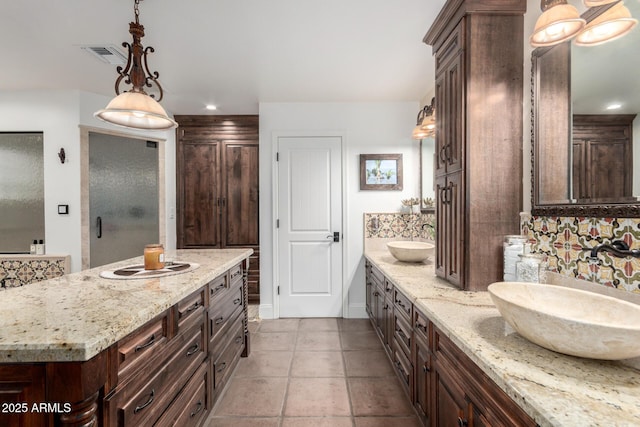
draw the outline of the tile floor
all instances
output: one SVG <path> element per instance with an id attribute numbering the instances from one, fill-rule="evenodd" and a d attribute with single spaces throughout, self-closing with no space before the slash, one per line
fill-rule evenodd
<path id="1" fill-rule="evenodd" d="M 230 426 L 242 427 L 420 427 L 419 422 L 368 319 L 276 319 L 250 322 L 251 342 L 251 355 L 247 358 L 242 358 L 229 383 L 224 394 L 213 409 L 204 427 Z"/>

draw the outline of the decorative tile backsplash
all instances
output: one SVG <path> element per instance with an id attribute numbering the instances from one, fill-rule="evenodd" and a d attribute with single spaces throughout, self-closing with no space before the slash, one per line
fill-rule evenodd
<path id="1" fill-rule="evenodd" d="M 64 275 L 70 271 L 70 256 L 45 256 L 41 257 L 29 256 L 4 256 L 0 258 L 0 291 L 8 288 L 19 287 L 28 284 Z"/>
<path id="2" fill-rule="evenodd" d="M 605 218 L 583 217 L 555 217 L 533 216 L 522 214 L 521 219 L 522 234 L 529 236 L 533 252 L 546 254 L 550 269 L 561 274 L 640 294 L 640 259 L 631 257 L 619 258 L 605 252 L 599 252 L 597 261 L 590 259 L 590 249 L 601 243 L 608 243 L 615 240 L 621 240 L 628 244 L 631 249 L 640 249 L 640 218 Z"/>
<path id="3" fill-rule="evenodd" d="M 414 238 L 431 240 L 435 240 L 435 215 L 432 213 L 366 213 L 364 218 L 365 230 L 365 238 L 400 238 L 409 239 Z"/>

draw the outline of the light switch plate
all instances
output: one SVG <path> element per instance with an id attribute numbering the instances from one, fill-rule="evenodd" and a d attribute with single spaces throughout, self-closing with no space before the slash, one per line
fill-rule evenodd
<path id="1" fill-rule="evenodd" d="M 58 205 L 58 214 L 64 215 L 69 214 L 69 206 L 67 205 Z"/>

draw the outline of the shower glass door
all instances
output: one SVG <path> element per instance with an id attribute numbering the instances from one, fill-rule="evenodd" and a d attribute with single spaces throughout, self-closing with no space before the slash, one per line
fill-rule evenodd
<path id="1" fill-rule="evenodd" d="M 146 244 L 159 243 L 158 149 L 157 142 L 89 132 L 89 200 L 90 222 L 90 268 L 129 258 L 142 255 Z"/>

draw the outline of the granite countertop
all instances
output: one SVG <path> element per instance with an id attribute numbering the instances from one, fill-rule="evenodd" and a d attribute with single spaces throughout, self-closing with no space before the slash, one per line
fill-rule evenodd
<path id="1" fill-rule="evenodd" d="M 166 259 L 178 262 L 192 262 L 201 265 L 197 269 L 186 273 L 151 279 L 113 280 L 99 277 L 100 271 L 143 263 L 142 256 L 84 271 L 5 291 L 0 297 L 0 363 L 74 361 L 86 361 L 96 355 L 235 265 L 251 255 L 252 249 L 212 249 L 208 250 L 180 250 L 166 253 Z"/>
<path id="2" fill-rule="evenodd" d="M 493 304 L 487 292 L 471 292 L 461 291 L 435 276 L 434 264 L 430 260 L 416 264 L 398 262 L 384 247 L 372 248 L 365 248 L 365 257 L 377 267 L 405 294 L 413 300 L 415 306 L 427 316 L 441 332 L 447 336 L 467 355 L 503 390 L 541 426 L 640 426 L 640 371 L 618 361 L 600 361 L 567 356 L 550 351 L 531 343 L 516 333 L 506 324 Z"/>

